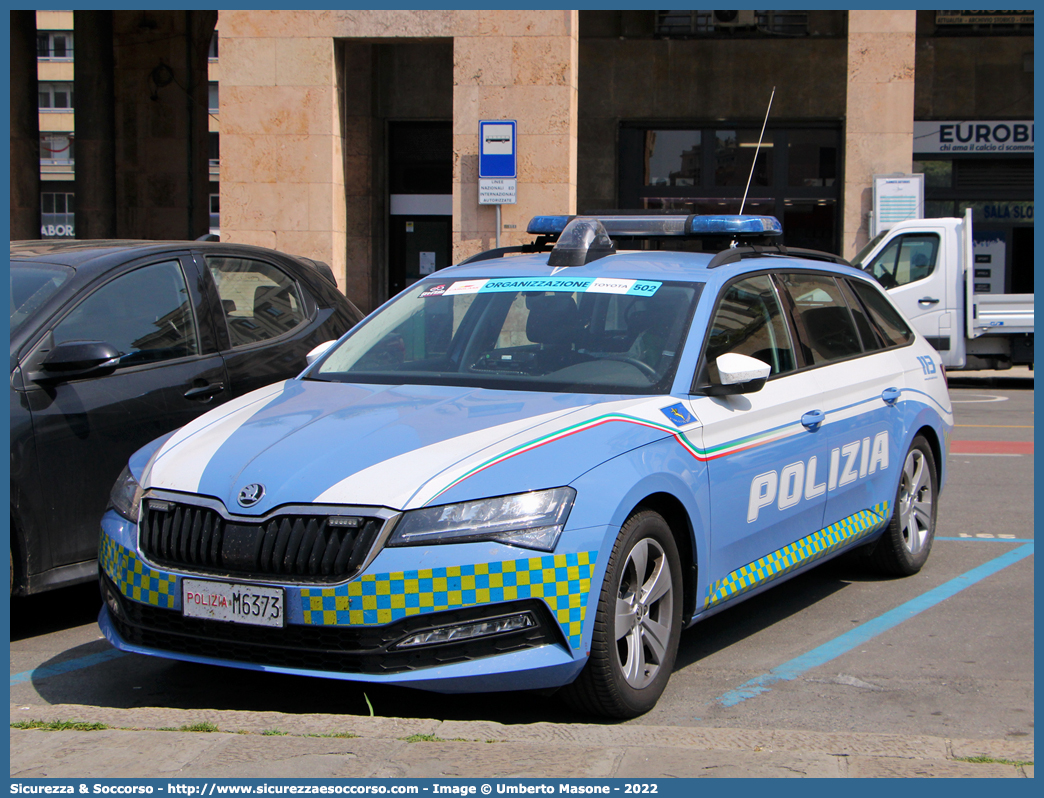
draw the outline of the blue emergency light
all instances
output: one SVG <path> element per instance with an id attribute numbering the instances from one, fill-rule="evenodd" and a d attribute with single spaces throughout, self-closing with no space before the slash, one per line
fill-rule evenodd
<path id="1" fill-rule="evenodd" d="M 565 229 L 567 224 L 574 219 L 589 218 L 598 221 L 610 237 L 680 237 L 725 236 L 739 237 L 748 236 L 777 236 L 782 234 L 782 226 L 775 217 L 748 215 L 687 215 L 656 214 L 577 216 L 562 215 L 534 216 L 527 228 L 528 234 L 551 236 L 559 236 Z"/>

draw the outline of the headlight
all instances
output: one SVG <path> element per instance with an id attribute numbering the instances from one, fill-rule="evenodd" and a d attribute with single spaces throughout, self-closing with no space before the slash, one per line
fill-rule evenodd
<path id="1" fill-rule="evenodd" d="M 131 473 L 129 467 L 125 467 L 113 487 L 110 496 L 110 506 L 127 519 L 135 523 L 138 521 L 140 501 L 142 492 L 138 483 Z"/>
<path id="2" fill-rule="evenodd" d="M 387 546 L 401 546 L 466 542 L 487 540 L 544 551 L 553 550 L 569 515 L 576 493 L 571 487 L 551 489 L 463 503 L 424 508 L 407 512 L 400 518 L 388 542 Z"/>

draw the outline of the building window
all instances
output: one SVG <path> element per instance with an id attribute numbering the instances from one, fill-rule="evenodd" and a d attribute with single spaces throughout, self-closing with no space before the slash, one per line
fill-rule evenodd
<path id="1" fill-rule="evenodd" d="M 809 32 L 809 16 L 808 11 L 788 11 L 768 10 L 755 12 L 758 30 L 766 33 L 787 36 L 806 36 Z"/>
<path id="2" fill-rule="evenodd" d="M 218 61 L 218 45 L 219 35 L 217 31 L 214 31 L 211 38 L 208 50 L 208 60 L 213 61 Z"/>
<path id="3" fill-rule="evenodd" d="M 73 84 L 64 82 L 48 82 L 40 81 L 39 86 L 39 111 L 44 112 L 67 112 L 73 110 Z"/>
<path id="4" fill-rule="evenodd" d="M 670 10 L 656 12 L 654 32 L 657 36 L 670 37 L 745 34 L 755 33 L 790 36 L 807 36 L 809 31 L 808 11 L 742 10 Z"/>
<path id="5" fill-rule="evenodd" d="M 71 133 L 47 133 L 40 136 L 40 158 L 41 164 L 50 165 L 72 165 L 74 161 L 74 141 Z"/>
<path id="6" fill-rule="evenodd" d="M 210 82 L 208 89 L 208 108 L 210 113 L 215 114 L 219 113 L 219 84 L 216 82 Z"/>
<path id="7" fill-rule="evenodd" d="M 208 137 L 208 150 L 209 166 L 220 166 L 220 155 L 219 150 L 220 134 L 217 132 L 209 132 Z"/>
<path id="8" fill-rule="evenodd" d="M 767 128 L 759 151 L 760 126 L 697 124 L 672 129 L 662 124 L 654 128 L 640 123 L 624 123 L 619 130 L 619 184 L 618 208 L 709 214 L 742 212 L 775 216 L 781 220 L 787 245 L 837 253 L 840 241 L 839 211 L 841 195 L 838 173 L 841 156 L 840 125 Z"/>
<path id="9" fill-rule="evenodd" d="M 41 197 L 41 238 L 75 238 L 74 217 L 74 193 L 42 192 Z"/>
<path id="10" fill-rule="evenodd" d="M 60 60 L 71 61 L 73 57 L 73 33 L 69 31 L 37 31 L 37 39 L 38 59 L 53 61 Z"/>
<path id="11" fill-rule="evenodd" d="M 935 15 L 936 35 L 996 35 L 1000 34 L 1033 35 L 1034 10 L 1007 11 L 936 10 Z"/>
<path id="12" fill-rule="evenodd" d="M 220 226 L 220 205 L 218 193 L 213 193 L 209 195 L 209 224 L 210 232 L 214 234 L 218 234 Z"/>

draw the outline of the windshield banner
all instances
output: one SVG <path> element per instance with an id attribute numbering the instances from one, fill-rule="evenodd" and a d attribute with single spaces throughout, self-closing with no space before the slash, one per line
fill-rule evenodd
<path id="1" fill-rule="evenodd" d="M 576 293 L 602 293 L 628 295 L 653 296 L 661 286 L 662 282 L 628 279 L 604 278 L 564 278 L 519 277 L 458 281 L 451 284 L 436 285 L 421 293 L 420 297 L 448 296 L 466 294 L 530 291 L 546 291 Z"/>

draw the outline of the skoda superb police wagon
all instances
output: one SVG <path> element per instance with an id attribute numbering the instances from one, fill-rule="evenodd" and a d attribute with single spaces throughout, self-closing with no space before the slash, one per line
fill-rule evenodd
<path id="1" fill-rule="evenodd" d="M 836 257 L 773 245 L 781 226 L 771 217 L 644 216 L 534 218 L 534 244 L 488 252 L 420 281 L 376 311 L 293 378 L 232 401 L 135 453 L 113 490 L 101 540 L 102 630 L 122 650 L 201 663 L 410 686 L 448 692 L 560 687 L 571 704 L 586 712 L 629 718 L 652 708 L 671 675 L 682 629 L 845 550 L 859 548 L 877 569 L 897 576 L 918 572 L 930 554 L 952 420 L 951 407 L 938 355 L 906 322 L 874 281 Z M 668 237 L 716 251 L 666 251 L 652 248 Z"/>

